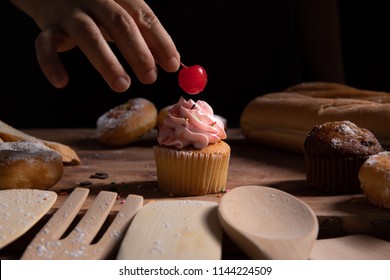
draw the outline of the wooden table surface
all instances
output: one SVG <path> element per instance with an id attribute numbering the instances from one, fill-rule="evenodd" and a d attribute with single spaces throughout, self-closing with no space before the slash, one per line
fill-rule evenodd
<path id="1" fill-rule="evenodd" d="M 58 192 L 59 196 L 54 206 L 44 218 L 25 235 L 0 251 L 0 259 L 18 258 L 34 235 L 66 199 L 69 193 L 76 187 L 80 187 L 82 183 L 88 182 L 93 184 L 85 187 L 90 189 L 90 194 L 82 210 L 85 212 L 99 191 L 106 190 L 117 192 L 119 196 L 118 201 L 111 212 L 114 216 L 122 205 L 121 200 L 129 194 L 143 195 L 146 204 L 149 200 L 170 199 L 189 199 L 219 201 L 222 194 L 215 194 L 203 196 L 178 197 L 163 193 L 158 190 L 157 179 L 152 147 L 156 142 L 156 131 L 151 132 L 135 142 L 123 148 L 111 148 L 98 144 L 94 136 L 95 129 L 49 129 L 31 130 L 22 131 L 39 138 L 59 142 L 70 146 L 76 151 L 80 158 L 81 164 L 77 166 L 65 166 L 63 177 L 51 190 Z M 369 234 L 386 240 L 390 240 L 390 210 L 380 209 L 366 200 L 363 194 L 345 195 L 331 195 L 321 192 L 306 184 L 305 168 L 303 155 L 291 153 L 250 143 L 246 141 L 239 129 L 229 129 L 227 142 L 231 147 L 231 156 L 227 184 L 228 189 L 232 189 L 238 186 L 249 185 L 258 185 L 271 186 L 287 192 L 299 198 L 308 204 L 317 215 L 320 226 L 318 238 L 334 237 L 357 233 Z M 229 243 L 226 247 L 237 253 L 237 249 L 228 238 L 224 238 L 224 243 Z M 108 177 L 104 179 L 90 178 L 94 173 L 107 173 Z M 238 254 L 233 254 L 233 258 L 237 258 Z"/>

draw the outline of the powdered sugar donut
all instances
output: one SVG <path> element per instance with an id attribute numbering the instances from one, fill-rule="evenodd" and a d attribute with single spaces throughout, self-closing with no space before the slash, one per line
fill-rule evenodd
<path id="1" fill-rule="evenodd" d="M 379 207 L 388 208 L 390 209 L 390 151 L 385 151 L 374 155 L 370 156 L 361 167 L 358 176 L 361 183 L 361 187 L 364 193 L 368 200 Z"/>
<path id="2" fill-rule="evenodd" d="M 118 106 L 108 111 L 98 118 L 97 123 L 97 139 L 100 143 L 111 146 L 124 146 L 134 141 L 148 132 L 157 125 L 157 110 L 154 104 L 148 100 L 143 98 L 135 98 L 129 100 L 124 104 Z"/>
<path id="3" fill-rule="evenodd" d="M 0 189 L 28 189 L 48 189 L 55 185 L 60 179 L 63 173 L 63 163 L 61 154 L 53 150 L 38 142 L 22 141 L 16 142 L 0 142 Z"/>

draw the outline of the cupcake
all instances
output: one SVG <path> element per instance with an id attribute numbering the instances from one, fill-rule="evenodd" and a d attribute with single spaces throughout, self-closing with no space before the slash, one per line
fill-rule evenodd
<path id="1" fill-rule="evenodd" d="M 358 176 L 360 168 L 370 155 L 376 154 L 384 150 L 374 135 L 368 130 L 360 127 L 349 121 L 334 121 L 315 126 L 308 134 L 305 140 L 304 148 L 307 182 L 322 191 L 337 193 L 362 193 Z"/>
<path id="2" fill-rule="evenodd" d="M 153 147 L 157 171 L 158 185 L 160 190 L 166 193 L 177 195 L 205 195 L 219 192 L 224 190 L 226 186 L 230 153 L 230 146 L 222 140 L 226 139 L 226 134 L 223 123 L 220 118 L 216 118 L 211 107 L 204 101 L 200 101 L 195 102 L 191 99 L 186 101 L 182 96 L 178 103 L 170 107 L 163 121 L 159 126 L 159 131 L 157 139 L 159 144 Z"/>

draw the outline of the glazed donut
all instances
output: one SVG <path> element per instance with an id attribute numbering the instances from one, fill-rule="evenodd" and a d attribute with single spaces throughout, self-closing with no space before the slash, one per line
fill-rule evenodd
<path id="1" fill-rule="evenodd" d="M 364 163 L 361 167 L 358 175 L 361 185 L 361 187 L 367 199 L 378 207 L 390 209 L 390 151 L 385 151 L 374 155 L 371 155 Z"/>
<path id="2" fill-rule="evenodd" d="M 55 185 L 60 179 L 63 173 L 63 163 L 61 154 L 47 147 L 43 144 L 39 142 L 23 141 L 19 141 L 15 142 L 0 142 L 0 189 L 48 189 Z"/>
<path id="3" fill-rule="evenodd" d="M 157 125 L 157 110 L 154 104 L 148 100 L 143 98 L 135 98 L 129 100 L 124 104 L 118 106 L 108 111 L 98 118 L 97 123 L 97 140 L 104 145 L 113 146 L 124 146 L 134 141 L 148 132 Z"/>

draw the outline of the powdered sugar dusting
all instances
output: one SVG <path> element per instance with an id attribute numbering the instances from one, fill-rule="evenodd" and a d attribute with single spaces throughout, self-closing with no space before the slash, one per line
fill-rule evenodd
<path id="1" fill-rule="evenodd" d="M 336 132 L 337 130 L 341 134 L 351 136 L 350 141 L 353 141 L 353 137 L 357 135 L 358 133 L 358 127 L 353 123 L 349 121 L 345 121 L 336 126 Z M 330 140 L 333 147 L 339 147 L 343 145 L 343 140 L 335 137 Z"/>
<path id="2" fill-rule="evenodd" d="M 359 173 L 359 178 L 361 182 L 361 187 L 367 198 L 370 201 L 374 204 L 382 208 L 386 208 L 390 209 L 390 151 L 383 151 L 369 157 L 364 163 Z"/>
<path id="3" fill-rule="evenodd" d="M 97 121 L 97 135 L 100 136 L 109 131 L 117 128 L 122 126 L 126 124 L 126 120 L 130 119 L 134 114 L 138 114 L 145 106 L 145 100 L 142 98 L 135 98 L 130 100 L 126 103 L 113 108 L 99 117 Z"/>
<path id="4" fill-rule="evenodd" d="M 335 146 L 333 147 L 337 147 L 341 145 L 342 145 L 342 141 L 340 139 L 336 138 L 332 138 L 331 141 L 331 145 Z"/>
<path id="5" fill-rule="evenodd" d="M 215 226 L 218 220 L 216 211 L 218 204 L 208 201 L 184 200 L 170 200 L 166 201 L 152 202 L 144 206 L 136 215 L 130 227 L 124 240 L 124 244 L 129 244 L 132 248 L 122 247 L 119 253 L 119 259 L 123 254 L 123 259 L 173 259 L 179 256 L 184 259 L 195 259 L 207 251 L 218 252 L 217 248 L 220 248 L 220 243 L 217 239 L 219 227 Z M 137 243 L 132 241 L 137 240 Z"/>
<path id="6" fill-rule="evenodd" d="M 19 189 L 17 190 L 4 190 L 0 191 L 0 248 L 7 243 L 13 241 L 25 232 L 39 220 L 50 208 L 54 203 L 57 197 L 57 193 L 50 191 L 37 190 L 31 189 Z"/>
<path id="7" fill-rule="evenodd" d="M 385 151 L 369 156 L 369 158 L 365 161 L 365 165 L 372 166 L 376 165 L 381 161 L 388 162 L 390 159 L 390 151 Z M 389 171 L 390 173 L 390 170 Z"/>
<path id="8" fill-rule="evenodd" d="M 61 155 L 57 152 L 49 148 L 43 144 L 39 142 L 23 141 L 19 141 L 15 142 L 0 142 L 0 166 L 5 166 L 12 163 L 17 161 L 24 160 L 32 164 L 39 161 L 44 160 L 45 162 L 49 162 L 61 158 Z"/>
<path id="9" fill-rule="evenodd" d="M 386 151 L 373 155 L 372 155 L 365 161 L 364 165 L 365 167 L 373 169 L 380 173 L 387 182 L 387 186 L 388 184 L 390 187 L 390 151 Z M 390 188 L 389 190 L 385 190 L 390 192 Z M 390 197 L 390 193 L 389 192 L 389 197 Z"/>
<path id="10" fill-rule="evenodd" d="M 346 122 L 340 125 L 340 131 L 346 134 L 353 136 L 355 135 L 357 131 L 357 126 L 352 123 L 348 121 L 346 121 Z"/>
<path id="11" fill-rule="evenodd" d="M 377 157 L 373 156 L 371 156 L 365 161 L 365 165 L 369 166 L 373 166 L 377 164 L 378 162 L 378 161 Z"/>
<path id="12" fill-rule="evenodd" d="M 100 133 L 104 131 L 113 129 L 121 126 L 127 118 L 130 118 L 133 113 L 130 111 L 122 111 L 121 113 L 115 114 L 115 116 L 111 114 L 113 109 L 107 113 L 98 118 L 97 123 L 98 133 Z"/>

